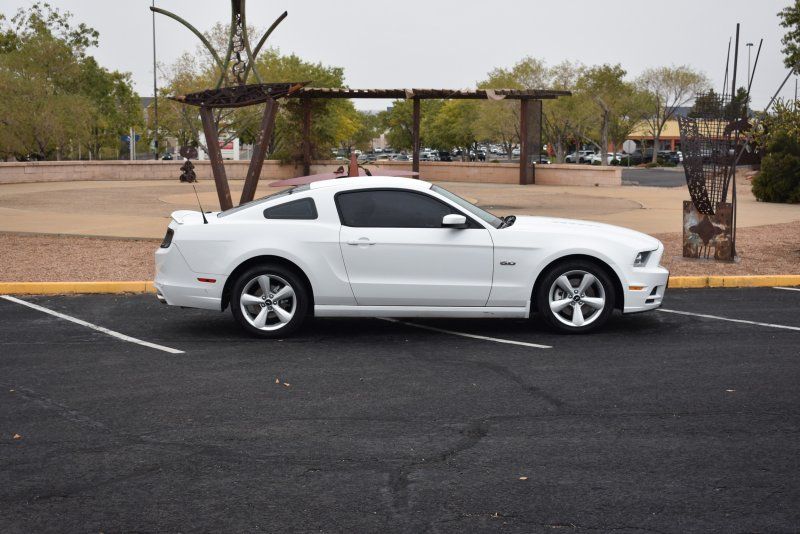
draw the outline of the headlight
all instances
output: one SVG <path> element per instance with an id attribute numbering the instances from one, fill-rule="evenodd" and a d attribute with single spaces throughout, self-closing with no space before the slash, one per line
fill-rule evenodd
<path id="1" fill-rule="evenodd" d="M 638 253 L 634 261 L 634 267 L 644 267 L 648 261 L 652 251 L 644 251 Z"/>
<path id="2" fill-rule="evenodd" d="M 168 248 L 171 244 L 173 237 L 174 233 L 173 229 L 169 228 L 168 229 L 164 238 L 160 246 L 160 248 Z"/>

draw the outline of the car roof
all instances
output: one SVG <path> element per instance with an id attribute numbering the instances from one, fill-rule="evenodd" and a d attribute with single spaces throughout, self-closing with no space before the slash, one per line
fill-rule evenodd
<path id="1" fill-rule="evenodd" d="M 423 180 L 399 177 L 385 176 L 361 176 L 357 177 L 349 177 L 318 181 L 310 184 L 310 190 L 333 187 L 340 189 L 353 189 L 389 187 L 419 190 L 426 190 L 430 188 L 432 184 Z"/>

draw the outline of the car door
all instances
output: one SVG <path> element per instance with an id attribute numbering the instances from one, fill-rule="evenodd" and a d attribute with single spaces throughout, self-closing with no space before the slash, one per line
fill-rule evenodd
<path id="1" fill-rule="evenodd" d="M 341 221 L 340 245 L 350 283 L 358 305 L 385 306 L 485 306 L 491 289 L 493 270 L 493 244 L 488 230 L 467 216 L 467 229 L 442 228 L 443 216 L 452 213 L 462 214 L 459 210 L 426 193 L 397 189 L 362 190 L 339 192 L 335 198 Z"/>

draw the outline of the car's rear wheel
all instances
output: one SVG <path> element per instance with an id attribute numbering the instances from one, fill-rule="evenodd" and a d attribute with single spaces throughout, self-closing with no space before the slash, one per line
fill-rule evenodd
<path id="1" fill-rule="evenodd" d="M 302 324 L 308 314 L 310 299 L 309 293 L 301 278 L 291 270 L 279 265 L 265 265 L 251 268 L 238 277 L 232 288 L 232 311 L 235 318 L 245 330 L 255 335 L 267 338 L 285 337 L 295 332 Z"/>
<path id="2" fill-rule="evenodd" d="M 607 322 L 613 311 L 616 296 L 614 286 L 606 271 L 591 261 L 583 260 L 572 260 L 555 265 L 544 273 L 535 296 L 537 309 L 545 323 L 554 330 L 564 333 L 588 333 L 601 327 Z"/>

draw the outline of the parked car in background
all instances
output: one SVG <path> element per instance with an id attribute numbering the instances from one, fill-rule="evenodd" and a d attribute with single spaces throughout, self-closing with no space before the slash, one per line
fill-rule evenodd
<path id="1" fill-rule="evenodd" d="M 683 159 L 679 155 L 677 151 L 659 151 L 657 157 L 660 160 L 666 163 L 671 163 L 676 165 L 681 163 Z"/>
<path id="2" fill-rule="evenodd" d="M 574 152 L 566 156 L 565 161 L 567 163 L 588 163 L 588 158 L 595 154 L 593 150 L 582 150 L 577 152 Z"/>
<path id="3" fill-rule="evenodd" d="M 173 156 L 172 153 L 166 152 L 161 159 L 166 161 L 170 161 L 173 160 Z"/>
<path id="4" fill-rule="evenodd" d="M 500 218 L 440 187 L 421 180 L 391 177 L 355 177 L 319 181 L 291 188 L 222 212 L 175 211 L 155 258 L 157 299 L 168 305 L 220 311 L 230 307 L 235 319 L 248 333 L 267 338 L 280 338 L 295 332 L 312 314 L 321 317 L 433 317 L 526 318 L 535 314 L 552 329 L 565 333 L 587 333 L 604 326 L 615 309 L 627 314 L 653 310 L 660 307 L 670 273 L 659 264 L 665 247 L 657 239 L 626 228 L 585 221 L 510 215 Z"/>
<path id="5" fill-rule="evenodd" d="M 622 153 L 607 153 L 606 158 L 606 164 L 610 165 L 614 160 L 619 161 L 622 157 Z M 591 164 L 600 164 L 602 161 L 602 155 L 599 153 L 595 153 L 588 157 L 586 161 Z"/>

